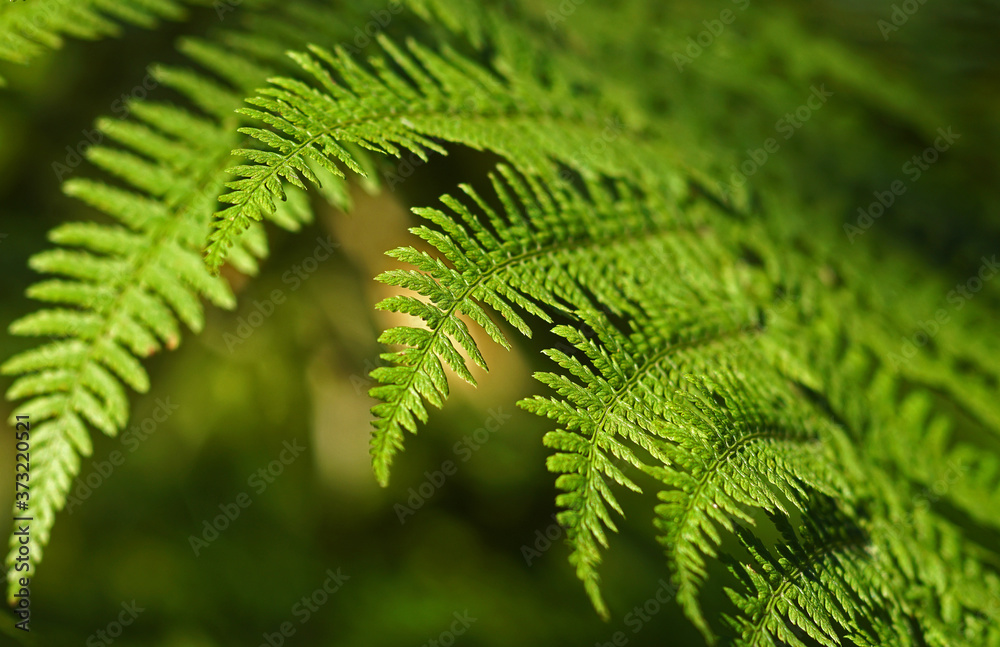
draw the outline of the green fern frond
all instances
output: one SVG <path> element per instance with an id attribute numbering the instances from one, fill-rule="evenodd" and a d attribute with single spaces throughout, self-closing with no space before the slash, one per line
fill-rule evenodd
<path id="1" fill-rule="evenodd" d="M 32 574 L 81 462 L 92 450 L 92 429 L 113 437 L 128 423 L 128 392 L 150 388 L 141 359 L 180 342 L 183 327 L 196 332 L 205 324 L 202 299 L 229 308 L 235 299 L 217 272 L 225 261 L 250 274 L 268 251 L 261 220 L 294 232 L 313 218 L 309 188 L 345 211 L 350 205 L 349 174 L 374 189 L 376 159 L 412 153 L 425 160 L 458 144 L 503 157 L 487 192 L 463 183 L 435 208 L 414 209 L 424 222 L 411 230 L 423 243 L 387 253 L 410 268 L 385 271 L 376 279 L 407 292 L 384 300 L 376 307 L 422 320 L 383 332 L 386 366 L 377 369 L 371 455 L 376 477 L 384 486 L 406 436 L 448 399 L 450 372 L 475 385 L 474 366 L 487 369 L 474 326 L 504 348 L 511 346 L 507 326 L 528 337 L 548 331 L 562 340 L 545 354 L 556 367 L 535 375 L 551 392 L 518 403 L 554 425 L 544 436 L 573 567 L 600 616 L 611 615 L 600 590 L 600 564 L 626 508 L 622 490 L 645 496 L 682 610 L 709 641 L 729 630 L 735 645 L 1000 645 L 1000 552 L 992 542 L 1000 525 L 1000 458 L 982 451 L 1000 438 L 1000 346 L 992 333 L 997 289 L 959 311 L 921 353 L 900 364 L 893 358 L 916 313 L 932 313 L 951 286 L 906 272 L 913 258 L 884 258 L 839 237 L 843 201 L 817 202 L 811 191 L 721 190 L 733 141 L 763 132 L 746 124 L 801 101 L 801 86 L 830 75 L 860 97 L 924 133 L 938 117 L 835 48 L 778 19 L 757 36 L 785 32 L 809 60 L 782 59 L 779 38 L 743 65 L 702 65 L 706 73 L 654 75 L 665 67 L 652 30 L 624 31 L 621 24 L 670 12 L 652 2 L 586 3 L 578 9 L 609 20 L 580 20 L 586 39 L 547 28 L 536 5 L 492 7 L 468 0 L 416 0 L 363 53 L 346 43 L 372 7 L 332 8 L 320 0 L 297 0 L 269 13 L 248 13 L 243 30 L 181 40 L 177 48 L 198 67 L 156 66 L 156 80 L 182 96 L 183 106 L 146 101 L 131 105 L 129 120 L 98 122 L 113 145 L 91 147 L 86 156 L 117 183 L 71 179 L 64 190 L 109 217 L 112 224 L 69 223 L 50 232 L 55 248 L 32 256 L 31 267 L 49 276 L 27 292 L 47 307 L 12 324 L 11 333 L 54 338 L 5 362 L 1 371 L 15 378 L 7 394 L 35 425 L 32 508 Z M 30 1 L 0 8 L 0 59 L 24 61 L 68 35 L 91 38 L 112 34 L 118 21 L 145 25 L 182 16 L 176 0 L 55 0 L 36 31 L 18 32 L 44 10 Z M 792 150 L 857 132 L 861 108 L 846 108 L 826 133 L 804 134 L 756 178 L 759 190 L 792 178 L 803 158 Z M 711 590 L 725 590 L 732 607 L 708 609 Z M 735 110 L 758 92 L 758 110 Z M 950 463 L 961 465 L 961 479 L 950 481 Z"/>
<path id="2" fill-rule="evenodd" d="M 597 568 L 600 562 L 600 549 L 609 546 L 603 528 L 617 530 L 608 508 L 622 515 L 620 505 L 608 485 L 607 479 L 636 492 L 641 491 L 638 485 L 614 464 L 617 459 L 642 472 L 655 473 L 654 467 L 669 461 L 669 431 L 663 423 L 663 404 L 649 401 L 664 395 L 663 379 L 672 373 L 679 379 L 678 363 L 687 363 L 673 354 L 683 354 L 688 346 L 714 343 L 728 336 L 725 327 L 717 333 L 701 328 L 680 332 L 674 339 L 663 339 L 658 349 L 652 352 L 650 340 L 639 337 L 630 339 L 613 328 L 601 317 L 595 314 L 583 317 L 599 339 L 591 341 L 584 332 L 567 326 L 557 327 L 554 332 L 562 336 L 588 360 L 593 369 L 581 359 L 558 350 L 545 353 L 579 382 L 561 374 L 539 373 L 535 377 L 559 393 L 560 398 L 535 397 L 518 403 L 521 407 L 554 420 L 566 429 L 547 433 L 544 444 L 558 451 L 548 461 L 549 470 L 561 474 L 555 485 L 565 492 L 557 497 L 557 503 L 565 509 L 558 518 L 566 528 L 572 552 L 570 557 L 596 608 L 605 616 L 608 612 L 599 592 Z M 635 453 L 635 448 L 642 449 L 645 460 Z"/>
<path id="3" fill-rule="evenodd" d="M 357 10 L 333 10 L 318 3 L 288 7 L 277 19 L 251 21 L 248 30 L 218 34 L 214 40 L 182 39 L 178 48 L 206 72 L 184 67 L 156 66 L 152 71 L 158 82 L 184 96 L 195 109 L 145 100 L 129 104 L 129 120 L 100 119 L 99 131 L 121 147 L 93 146 L 87 151 L 88 160 L 122 181 L 122 187 L 76 178 L 65 183 L 63 190 L 118 222 L 114 225 L 76 223 L 60 227 L 50 236 L 61 248 L 37 255 L 31 262 L 37 270 L 62 276 L 35 285 L 28 291 L 31 298 L 62 305 L 26 316 L 11 327 L 12 333 L 61 338 L 8 360 L 3 370 L 19 377 L 7 394 L 10 399 L 30 398 L 17 412 L 29 411 L 38 425 L 33 482 L 38 489 L 33 496 L 32 572 L 40 560 L 57 511 L 62 508 L 82 456 L 90 453 L 88 425 L 112 436 L 126 425 L 129 410 L 124 385 L 145 392 L 149 379 L 138 360 L 164 347 L 175 348 L 180 339 L 179 321 L 197 333 L 204 323 L 201 297 L 227 308 L 235 302 L 226 283 L 206 272 L 200 253 L 232 163 L 231 151 L 241 144 L 236 129 L 241 120 L 235 112 L 248 94 L 271 74 L 295 72 L 283 52 L 292 44 L 307 41 L 333 44 L 348 34 Z M 253 274 L 268 250 L 262 227 L 254 226 L 242 234 L 232 248 L 229 261 L 237 271 Z M 313 216 L 306 194 L 291 186 L 272 219 L 281 226 L 294 231 Z M 323 197 L 344 209 L 350 202 L 345 186 L 328 183 Z M 262 7 L 268 1 L 243 3 Z"/>
<path id="4" fill-rule="evenodd" d="M 45 2 L 7 2 L 0 6 L 0 59 L 24 65 L 47 50 L 61 47 L 64 36 L 93 40 L 120 34 L 122 22 L 149 28 L 154 28 L 161 19 L 180 20 L 187 15 L 180 0 L 49 0 Z M 0 75 L 0 86 L 5 84 Z"/>
<path id="5" fill-rule="evenodd" d="M 545 353 L 570 375 L 542 372 L 535 377 L 559 393 L 559 398 L 536 397 L 519 402 L 519 406 L 557 421 L 564 429 L 547 434 L 543 442 L 558 451 L 549 459 L 549 469 L 560 474 L 556 486 L 565 492 L 556 501 L 566 510 L 560 514 L 572 551 L 570 558 L 599 612 L 608 613 L 598 591 L 600 551 L 608 545 L 603 528 L 615 529 L 609 509 L 621 512 L 608 480 L 638 492 L 638 485 L 614 465 L 616 459 L 642 472 L 662 477 L 662 467 L 674 460 L 670 443 L 674 441 L 673 412 L 669 404 L 675 392 L 686 387 L 688 374 L 705 375 L 731 366 L 725 358 L 749 354 L 747 343 L 762 330 L 755 305 L 719 272 L 733 263 L 702 226 L 690 238 L 677 231 L 633 258 L 648 259 L 641 274 L 632 275 L 614 266 L 597 268 L 615 279 L 615 285 L 636 304 L 628 314 L 634 323 L 628 335 L 614 328 L 602 314 L 581 312 L 585 330 L 562 326 L 555 329 L 580 356 L 553 349 Z"/>
<path id="6" fill-rule="evenodd" d="M 164 182 L 157 190 L 171 194 L 173 204 L 99 182 L 74 178 L 65 184 L 65 191 L 113 217 L 119 224 L 72 223 L 53 230 L 49 238 L 61 248 L 35 255 L 30 262 L 35 271 L 58 276 L 33 286 L 28 293 L 32 298 L 61 306 L 41 310 L 11 324 L 12 334 L 56 337 L 60 339 L 12 358 L 1 367 L 4 374 L 19 375 L 7 393 L 9 399 L 29 398 L 17 411 L 32 414 L 36 456 L 32 472 L 32 568 L 42 558 L 56 512 L 64 506 L 72 479 L 79 469 L 79 455 L 90 455 L 91 447 L 87 424 L 113 436 L 127 423 L 128 409 L 123 383 L 140 392 L 148 389 L 148 377 L 137 359 L 179 344 L 178 318 L 196 332 L 203 324 L 200 295 L 225 308 L 235 304 L 225 282 L 207 275 L 197 250 L 207 222 L 213 182 L 221 190 L 218 180 L 225 159 L 190 158 L 182 175 L 170 163 L 156 167 L 128 152 L 101 147 L 88 149 L 88 158 L 109 172 L 127 179 L 149 177 L 152 170 Z M 135 106 L 135 114 L 148 126 L 172 124 L 170 110 L 154 105 Z M 212 150 L 210 141 L 186 141 L 193 153 Z M 103 130 L 112 138 L 127 139 L 121 128 L 105 124 Z M 19 546 L 14 539 L 7 564 L 13 564 Z M 190 211 L 204 213 L 200 221 Z"/>
<path id="7" fill-rule="evenodd" d="M 87 159 L 121 181 L 121 187 L 84 179 L 71 179 L 64 184 L 65 192 L 112 218 L 117 224 L 69 223 L 52 231 L 49 239 L 61 247 L 32 257 L 31 264 L 37 271 L 58 276 L 30 287 L 28 296 L 56 306 L 25 316 L 10 326 L 13 334 L 58 338 L 8 360 L 2 367 L 3 373 L 18 376 L 6 395 L 10 399 L 28 398 L 14 414 L 30 413 L 34 431 L 35 461 L 33 467 L 31 573 L 42 558 L 56 514 L 63 507 L 81 459 L 92 451 L 88 425 L 112 436 L 125 427 L 129 414 L 125 385 L 143 393 L 149 386 L 148 376 L 138 360 L 180 343 L 180 322 L 197 333 L 205 323 L 201 297 L 224 308 L 236 303 L 225 281 L 206 272 L 200 253 L 232 159 L 230 153 L 238 143 L 236 110 L 246 92 L 264 79 L 269 69 L 245 52 L 238 65 L 220 63 L 216 48 L 199 41 L 187 41 L 181 46 L 193 59 L 219 71 L 226 81 L 184 68 L 156 67 L 153 72 L 159 82 L 186 96 L 208 116 L 165 103 L 141 100 L 130 105 L 130 120 L 99 119 L 98 128 L 107 139 L 120 147 L 94 146 L 87 150 Z M 268 249 L 260 226 L 243 234 L 229 259 L 235 268 L 248 274 L 257 272 L 257 261 Z M 312 216 L 304 194 L 293 187 L 274 219 L 291 230 Z M 16 538 L 12 538 L 10 564 L 17 554 Z M 11 578 L 10 594 L 17 590 Z"/>

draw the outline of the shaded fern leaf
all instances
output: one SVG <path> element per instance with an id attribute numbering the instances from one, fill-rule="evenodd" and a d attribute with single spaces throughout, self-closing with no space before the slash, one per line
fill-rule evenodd
<path id="1" fill-rule="evenodd" d="M 739 584 L 726 590 L 738 613 L 724 615 L 724 622 L 737 634 L 732 644 L 747 647 L 759 645 L 885 645 L 946 647 L 959 644 L 996 645 L 1000 640 L 1000 579 L 994 570 L 980 561 L 981 550 L 947 519 L 926 507 L 913 508 L 913 491 L 877 466 L 852 456 L 852 462 L 837 461 L 843 468 L 837 474 L 849 482 L 850 494 L 837 499 L 811 493 L 790 516 L 776 509 L 766 515 L 780 533 L 777 541 L 764 540 L 766 534 L 742 523 L 731 527 L 748 555 L 731 554 L 723 557 Z"/>
<path id="2" fill-rule="evenodd" d="M 688 202 L 685 218 L 693 225 L 647 241 L 643 248 L 632 249 L 630 256 L 612 264 L 597 264 L 594 270 L 611 278 L 597 300 L 605 308 L 624 299 L 628 306 L 608 309 L 621 310 L 630 322 L 628 333 L 617 329 L 602 312 L 580 311 L 584 327 L 559 326 L 554 331 L 567 340 L 564 348 L 545 351 L 560 367 L 563 373 L 538 373 L 535 377 L 558 393 L 553 399 L 539 396 L 519 402 L 519 406 L 556 421 L 562 428 L 545 435 L 544 444 L 558 451 L 548 460 L 548 469 L 559 474 L 555 485 L 564 492 L 557 498 L 571 551 L 570 558 L 596 609 L 605 616 L 608 612 L 599 591 L 598 569 L 602 550 L 609 545 L 604 529 L 617 530 L 611 513 L 622 514 L 611 483 L 639 492 L 640 487 L 629 471 L 661 477 L 661 467 L 672 460 L 670 444 L 678 430 L 672 422 L 674 394 L 688 387 L 687 374 L 704 375 L 718 370 L 723 359 L 751 354 L 748 342 L 759 335 L 762 327 L 753 290 L 748 290 L 744 278 L 730 271 L 737 263 L 725 243 L 739 225 L 728 221 L 707 201 Z M 669 203 L 648 202 L 650 209 L 671 210 Z"/>
<path id="3" fill-rule="evenodd" d="M 228 65 L 216 48 L 198 41 L 187 41 L 182 47 L 193 59 L 206 62 L 234 84 L 230 87 L 207 75 L 183 68 L 157 67 L 152 71 L 159 83 L 178 91 L 204 110 L 203 115 L 169 104 L 145 100 L 129 104 L 129 120 L 100 119 L 97 124 L 106 141 L 120 146 L 93 146 L 86 151 L 88 160 L 122 182 L 119 186 L 79 178 L 66 181 L 63 191 L 110 217 L 114 224 L 70 223 L 54 228 L 49 239 L 61 247 L 35 255 L 29 263 L 37 271 L 55 276 L 29 288 L 28 296 L 53 306 L 23 317 L 11 325 L 12 334 L 57 338 L 8 360 L 1 369 L 5 374 L 19 376 L 7 392 L 8 399 L 25 399 L 14 415 L 29 415 L 34 426 L 31 513 L 33 517 L 30 574 L 42 559 L 56 513 L 64 506 L 81 458 L 91 453 L 90 427 L 112 436 L 125 427 L 128 416 L 126 386 L 143 393 L 149 388 L 149 379 L 139 360 L 164 348 L 173 349 L 179 344 L 181 323 L 197 333 L 205 325 L 201 298 L 226 308 L 236 303 L 225 281 L 206 272 L 200 253 L 237 142 L 235 110 L 245 92 L 265 78 L 265 69 L 246 56 L 241 65 Z M 268 248 L 261 227 L 253 227 L 237 242 L 229 261 L 241 272 L 256 273 L 258 260 Z M 311 215 L 303 193 L 296 191 L 277 219 L 292 229 Z M 12 537 L 8 564 L 12 564 L 20 544 Z M 11 579 L 9 594 L 18 590 Z"/>
<path id="4" fill-rule="evenodd" d="M 733 532 L 736 524 L 754 524 L 753 510 L 786 516 L 803 512 L 809 497 L 818 492 L 840 501 L 854 498 L 843 476 L 834 450 L 846 447 L 846 441 L 837 429 L 791 393 L 780 390 L 781 379 L 765 365 L 758 365 L 748 356 L 739 365 L 723 360 L 710 376 L 690 377 L 693 387 L 686 390 L 666 419 L 671 431 L 663 465 L 654 472 L 669 489 L 660 492 L 656 521 L 678 591 L 677 597 L 688 616 L 710 640 L 713 636 L 696 596 L 707 577 L 706 558 L 717 558 L 722 531 Z"/>
<path id="5" fill-rule="evenodd" d="M 904 479 L 893 478 L 886 470 L 869 464 L 863 471 L 863 479 L 855 479 L 855 490 L 863 492 L 866 514 L 857 520 L 870 539 L 869 556 L 876 561 L 878 570 L 896 578 L 895 591 L 906 591 L 903 612 L 908 616 L 914 635 L 911 644 L 944 647 L 959 644 L 1000 646 L 1000 574 L 996 569 L 995 545 L 968 534 L 933 507 L 923 503 L 927 490 Z"/>
<path id="6" fill-rule="evenodd" d="M 566 313 L 593 306 L 591 295 L 597 295 L 609 304 L 629 307 L 616 291 L 612 277 L 618 267 L 624 274 L 636 254 L 650 254 L 649 244 L 686 225 L 672 213 L 631 185 L 588 182 L 583 192 L 569 187 L 547 187 L 536 179 L 522 177 L 504 165 L 491 180 L 503 209 L 500 213 L 468 185 L 461 187 L 472 207 L 449 195 L 441 199 L 451 214 L 435 209 L 418 209 L 414 211 L 435 225 L 413 228 L 413 233 L 440 251 L 443 260 L 411 247 L 396 249 L 388 255 L 416 267 L 418 271 L 394 270 L 381 274 L 377 280 L 414 291 L 427 300 L 404 295 L 383 300 L 378 308 L 421 317 L 429 328 L 397 327 L 384 331 L 379 342 L 407 346 L 382 357 L 394 365 L 373 369 L 372 376 L 382 384 L 372 389 L 370 394 L 382 402 L 371 409 L 375 415 L 371 454 L 379 482 L 387 483 L 390 460 L 402 447 L 404 430 L 416 432 L 417 420 L 426 421 L 425 401 L 441 407 L 448 394 L 445 364 L 468 383 L 476 382 L 462 354 L 463 350 L 478 367 L 488 368 L 461 315 L 468 316 L 496 342 L 508 348 L 506 337 L 482 306 L 495 311 L 520 332 L 530 337 L 532 329 L 521 314 L 550 323 L 548 308 L 554 307 Z"/>
<path id="7" fill-rule="evenodd" d="M 745 590 L 727 589 L 727 593 L 740 614 L 725 617 L 725 621 L 738 634 L 733 644 L 742 647 L 785 645 L 803 647 L 813 644 L 832 647 L 848 644 L 869 646 L 884 645 L 912 645 L 900 583 L 894 572 L 884 572 L 870 554 L 868 539 L 859 528 L 827 504 L 809 506 L 797 533 L 783 515 L 771 515 L 782 536 L 771 550 L 753 533 L 741 526 L 735 529 L 750 558 L 739 562 L 728 556 L 726 560 Z"/>

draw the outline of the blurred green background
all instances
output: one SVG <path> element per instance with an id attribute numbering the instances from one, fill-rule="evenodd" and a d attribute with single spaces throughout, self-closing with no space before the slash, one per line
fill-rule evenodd
<path id="1" fill-rule="evenodd" d="M 284 645 L 422 645 L 447 633 L 458 612 L 475 618 L 457 645 L 603 645 L 621 630 L 631 645 L 698 645 L 702 639 L 672 604 L 639 622 L 628 612 L 654 597 L 667 573 L 648 516 L 638 497 L 623 497 L 627 515 L 602 567 L 605 594 L 614 615 L 609 623 L 598 619 L 568 563 L 561 535 L 528 565 L 525 555 L 553 525 L 555 491 L 540 439 L 550 424 L 516 409 L 517 399 L 539 391 L 530 374 L 547 366 L 537 352 L 553 342 L 543 334 L 507 353 L 485 344 L 492 370 L 477 390 L 454 384 L 455 396 L 407 446 L 386 489 L 378 488 L 368 466 L 368 371 L 378 364 L 378 332 L 393 323 L 372 308 L 385 294 L 371 278 L 390 264 L 381 252 L 408 243 L 408 206 L 429 204 L 460 180 L 477 177 L 492 163 L 485 156 L 459 149 L 416 170 L 398 191 L 371 198 L 359 192 L 354 213 L 322 212 L 313 227 L 296 235 L 272 231 L 272 255 L 256 280 L 231 276 L 242 303 L 234 314 L 210 309 L 205 333 L 148 362 L 153 384 L 150 394 L 134 397 L 132 420 L 147 436 L 139 443 L 95 435 L 94 454 L 82 464 L 84 481 L 117 451 L 125 457 L 73 510 L 61 513 L 33 586 L 33 645 L 92 645 L 128 602 L 144 609 L 114 643 L 158 647 L 257 646 L 288 621 L 296 631 Z M 663 113 L 689 135 L 693 156 L 708 155 L 723 171 L 772 134 L 775 120 L 807 96 L 811 83 L 825 82 L 839 94 L 754 180 L 755 185 L 795 193 L 798 200 L 839 204 L 844 221 L 805 223 L 836 236 L 861 203 L 899 177 L 900 164 L 930 144 L 935 128 L 952 125 L 964 138 L 858 243 L 918 257 L 945 275 L 966 276 L 969 263 L 998 245 L 996 206 L 1000 15 L 996 2 L 927 3 L 885 41 L 876 22 L 891 15 L 893 2 L 752 3 L 682 75 L 671 57 L 733 2 L 584 3 L 547 33 L 554 45 L 569 43 L 613 69 L 647 68 L 651 85 L 664 87 Z M 0 327 L 36 308 L 22 293 L 38 277 L 27 268 L 28 256 L 47 247 L 46 232 L 63 221 L 95 218 L 94 212 L 62 195 L 53 163 L 62 163 L 99 116 L 112 114 L 112 103 L 141 80 L 150 62 L 183 62 L 173 45 L 178 35 L 209 33 L 219 25 L 214 10 L 201 9 L 185 24 L 166 24 L 156 31 L 127 29 L 121 38 L 94 43 L 72 42 L 26 67 L 2 66 L 9 83 L 0 97 Z M 243 492 L 253 501 L 197 557 L 188 540 Z M 398 507 L 447 460 L 458 469 L 402 524 Z M 286 278 L 328 234 L 343 245 L 295 290 Z M 304 624 L 294 605 L 321 587 L 330 568 L 350 577 Z M 238 327 L 276 289 L 287 297 L 241 345 L 228 344 Z M 250 477 L 281 457 L 285 441 L 307 448 L 261 491 Z M 490 408 L 512 416 L 473 453 L 455 448 L 487 423 Z M 636 42 L 625 54 L 601 49 L 604 30 L 630 30 Z M 32 341 L 2 335 L 2 358 L 32 345 Z M 2 442 L 2 482 L 12 483 L 13 447 Z M 555 0 L 528 8 L 542 26 L 559 5 Z M 165 399 L 177 408 L 161 422 L 151 422 Z M 5 617 L 0 644 L 15 644 Z M 13 493 L 4 486 L 0 507 L 10 509 Z M 72 175 L 98 175 L 84 162 Z"/>

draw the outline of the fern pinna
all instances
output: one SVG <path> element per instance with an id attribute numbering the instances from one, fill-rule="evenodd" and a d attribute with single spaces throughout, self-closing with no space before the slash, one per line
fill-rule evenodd
<path id="1" fill-rule="evenodd" d="M 0 60 L 25 64 L 49 48 L 59 47 L 63 36 L 92 39 L 118 34 L 121 30 L 120 23 L 124 22 L 151 28 L 161 19 L 179 20 L 185 15 L 184 3 L 174 0 L 125 0 L 118 2 L 103 2 L 99 0 L 53 0 L 49 2 L 5 3 L 0 9 Z M 5 80 L 0 75 L 0 86 Z"/>
<path id="2" fill-rule="evenodd" d="M 196 332 L 203 324 L 200 298 L 231 307 L 233 296 L 217 273 L 224 263 L 251 274 L 267 250 L 260 220 L 295 229 L 311 217 L 310 188 L 347 210 L 349 176 L 377 191 L 377 157 L 446 155 L 457 144 L 502 157 L 483 186 L 459 185 L 435 206 L 413 209 L 424 222 L 410 230 L 421 242 L 387 252 L 413 269 L 389 269 L 376 279 L 407 292 L 383 300 L 377 308 L 418 317 L 424 325 L 390 327 L 378 340 L 393 347 L 374 371 L 371 453 L 376 478 L 384 485 L 405 441 L 449 395 L 449 372 L 475 385 L 471 366 L 487 367 L 470 327 L 478 326 L 496 343 L 510 348 L 506 325 L 524 336 L 563 341 L 545 353 L 548 370 L 535 374 L 542 392 L 519 403 L 554 427 L 544 435 L 572 565 L 599 615 L 612 615 L 601 594 L 600 566 L 627 496 L 645 496 L 679 605 L 707 640 L 739 645 L 1000 645 L 1000 587 L 996 549 L 955 521 L 955 509 L 992 531 L 1000 528 L 996 455 L 980 451 L 1000 435 L 1000 407 L 989 392 L 1000 370 L 986 320 L 989 304 L 974 303 L 956 316 L 963 324 L 937 337 L 935 351 L 898 366 L 889 360 L 909 322 L 898 313 L 932 311 L 941 283 L 921 273 L 926 291 L 867 280 L 874 271 L 901 278 L 912 272 L 912 257 L 876 254 L 841 237 L 814 235 L 840 208 L 774 186 L 725 190 L 726 156 L 710 142 L 693 151 L 682 119 L 694 119 L 684 99 L 691 77 L 720 105 L 744 95 L 740 73 L 683 76 L 668 68 L 661 85 L 646 82 L 647 42 L 583 26 L 590 49 L 571 39 L 555 44 L 530 7 L 493 8 L 459 0 L 412 1 L 364 50 L 345 46 L 352 13 L 303 0 L 277 10 L 264 2 L 253 5 L 242 29 L 180 44 L 202 70 L 156 68 L 157 79 L 184 95 L 189 107 L 139 101 L 128 121 L 99 123 L 119 148 L 91 148 L 89 159 L 121 180 L 118 186 L 75 178 L 64 189 L 113 218 L 117 225 L 68 224 L 51 232 L 58 249 L 34 256 L 32 267 L 57 276 L 28 290 L 33 298 L 56 305 L 15 322 L 12 333 L 60 338 L 8 360 L 2 370 L 17 377 L 7 394 L 37 421 L 36 563 L 90 440 L 88 426 L 113 435 L 127 423 L 126 385 L 141 392 L 150 386 L 138 358 L 178 344 L 181 322 Z M 940 495 L 948 505 L 913 506 L 921 491 L 939 481 L 943 455 L 961 464 L 969 477 Z M 876 81 L 842 77 L 883 111 L 923 127 L 904 106 L 885 101 Z M 818 68 L 836 75 L 839 51 L 819 45 Z M 703 602 L 707 587 L 725 589 L 730 605 L 714 609 Z M 776 177 L 795 171 L 794 150 L 771 166 Z M 785 98 L 778 89 L 758 98 L 766 106 Z M 171 2 L 146 9 L 170 17 Z M 773 64 L 748 60 L 744 74 Z"/>

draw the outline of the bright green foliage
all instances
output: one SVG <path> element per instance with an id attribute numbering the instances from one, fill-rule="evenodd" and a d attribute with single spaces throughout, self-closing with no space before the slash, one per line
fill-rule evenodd
<path id="1" fill-rule="evenodd" d="M 371 451 L 376 478 L 384 485 L 403 442 L 449 396 L 447 369 L 474 385 L 471 364 L 487 368 L 470 325 L 509 348 L 505 325 L 549 345 L 550 370 L 535 375 L 546 391 L 519 404 L 555 425 L 545 436 L 573 566 L 599 614 L 612 614 L 601 595 L 599 567 L 627 495 L 645 495 L 678 602 L 709 643 L 721 638 L 735 645 L 1000 645 L 1000 554 L 983 537 L 1000 528 L 1000 463 L 994 451 L 1000 431 L 1000 353 L 990 327 L 997 300 L 964 304 L 924 353 L 901 359 L 899 340 L 912 333 L 913 318 L 934 312 L 951 286 L 905 253 L 874 252 L 841 234 L 852 196 L 816 197 L 880 153 L 864 139 L 889 116 L 927 134 L 929 118 L 840 51 L 781 21 L 783 38 L 730 67 L 680 75 L 670 64 L 651 80 L 652 38 L 634 38 L 620 21 L 659 24 L 657 2 L 587 3 L 578 10 L 586 48 L 572 39 L 559 48 L 528 5 L 499 13 L 463 0 L 415 2 L 362 52 L 343 44 L 354 22 L 307 2 L 288 3 L 287 13 L 254 15 L 245 31 L 183 42 L 182 50 L 215 75 L 163 67 L 158 78 L 190 99 L 197 111 L 152 103 L 135 105 L 132 120 L 101 127 L 128 150 L 94 148 L 89 157 L 138 192 L 75 179 L 65 188 L 116 219 L 121 225 L 68 224 L 52 232 L 59 249 L 34 256 L 34 268 L 65 277 L 32 287 L 31 295 L 63 306 L 23 318 L 14 332 L 63 338 L 10 360 L 3 370 L 20 376 L 8 393 L 39 421 L 42 543 L 90 441 L 87 424 L 112 435 L 127 423 L 124 383 L 142 391 L 148 384 L 137 358 L 178 342 L 179 320 L 196 331 L 201 325 L 200 295 L 226 306 L 232 300 L 216 273 L 226 260 L 249 273 L 265 250 L 259 220 L 295 229 L 312 214 L 302 191 L 318 185 L 327 201 L 349 209 L 347 171 L 371 179 L 378 155 L 431 157 L 459 144 L 502 157 L 486 189 L 466 183 L 441 198 L 442 207 L 414 209 L 425 222 L 411 230 L 423 243 L 388 253 L 413 268 L 386 271 L 377 280 L 410 292 L 381 301 L 379 309 L 416 316 L 424 325 L 391 327 L 379 340 L 394 347 L 377 370 Z M 819 92 L 781 83 L 774 68 L 808 88 L 818 74 L 843 94 L 869 102 L 811 137 L 829 149 L 831 185 L 799 180 L 796 142 L 784 145 L 753 189 L 731 182 L 732 157 L 718 142 L 754 129 L 754 112 L 737 109 L 754 97 L 768 120 Z M 915 505 L 953 463 L 965 475 L 930 505 Z M 703 603 L 709 590 L 725 590 L 732 605 L 720 609 Z M 213 225 L 211 203 L 227 188 Z M 207 239 L 205 267 L 196 257 Z"/>
<path id="2" fill-rule="evenodd" d="M 728 366 L 724 364 L 712 373 L 729 384 L 706 379 L 701 387 L 687 394 L 687 406 L 681 405 L 677 415 L 665 415 L 679 431 L 666 454 L 661 479 L 672 488 L 661 492 L 656 525 L 663 533 L 662 540 L 676 574 L 678 600 L 703 631 L 710 631 L 695 596 L 707 577 L 705 557 L 715 558 L 722 537 L 718 530 L 733 532 L 739 527 L 754 526 L 755 518 L 748 513 L 759 509 L 780 520 L 806 512 L 806 505 L 816 492 L 842 500 L 854 498 L 840 473 L 836 450 L 844 447 L 836 428 L 789 393 L 776 393 L 774 378 L 764 366 Z"/>

